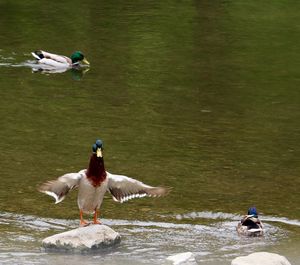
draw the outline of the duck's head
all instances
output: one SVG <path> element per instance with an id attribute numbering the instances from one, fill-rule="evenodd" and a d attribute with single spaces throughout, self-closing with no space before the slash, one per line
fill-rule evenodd
<path id="1" fill-rule="evenodd" d="M 256 218 L 258 218 L 258 215 L 256 207 L 250 207 L 248 210 L 248 215 L 252 215 Z"/>
<path id="2" fill-rule="evenodd" d="M 94 154 L 96 154 L 97 158 L 102 158 L 103 156 L 102 152 L 103 150 L 103 141 L 99 139 L 93 144 L 92 149 Z"/>
<path id="3" fill-rule="evenodd" d="M 90 64 L 84 56 L 82 52 L 78 51 L 74 52 L 71 56 L 72 64 L 75 64 L 81 62 L 87 65 L 89 65 Z"/>

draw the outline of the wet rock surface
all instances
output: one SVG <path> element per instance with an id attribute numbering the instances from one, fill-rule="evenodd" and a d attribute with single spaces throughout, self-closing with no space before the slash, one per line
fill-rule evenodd
<path id="1" fill-rule="evenodd" d="M 170 256 L 166 258 L 166 264 L 180 265 L 183 264 L 188 265 L 192 265 L 197 264 L 195 259 L 195 255 L 191 252 L 183 252 L 185 253 L 180 253 Z"/>
<path id="2" fill-rule="evenodd" d="M 283 256 L 274 253 L 262 252 L 256 252 L 246 256 L 238 257 L 233 260 L 232 259 L 231 265 L 280 265 L 291 265 L 289 261 Z"/>
<path id="3" fill-rule="evenodd" d="M 42 242 L 42 247 L 47 251 L 62 251 L 81 252 L 85 252 L 95 250 L 102 249 L 113 246 L 119 243 L 121 239 L 120 235 L 108 226 L 104 225 L 90 225 L 85 227 L 81 227 L 65 232 L 61 233 L 45 238 Z"/>

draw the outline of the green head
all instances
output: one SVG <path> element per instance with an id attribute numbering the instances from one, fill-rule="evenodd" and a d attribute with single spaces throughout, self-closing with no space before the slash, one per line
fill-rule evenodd
<path id="1" fill-rule="evenodd" d="M 97 139 L 95 143 L 95 144 L 92 145 L 93 154 L 94 152 L 97 156 L 98 157 L 102 157 L 103 145 L 103 141 L 99 139 Z"/>
<path id="2" fill-rule="evenodd" d="M 72 64 L 77 64 L 75 63 L 83 62 L 85 64 L 89 65 L 89 63 L 85 58 L 83 54 L 79 51 L 74 52 L 71 56 Z"/>
<path id="3" fill-rule="evenodd" d="M 258 218 L 258 215 L 256 207 L 250 207 L 248 210 L 248 215 L 252 215 L 256 218 Z"/>

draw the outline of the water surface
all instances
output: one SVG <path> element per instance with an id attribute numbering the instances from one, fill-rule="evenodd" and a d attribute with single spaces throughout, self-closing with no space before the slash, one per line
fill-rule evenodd
<path id="1" fill-rule="evenodd" d="M 300 155 L 299 102 L 299 28 L 295 22 L 299 17 L 299 4 L 294 1 L 251 2 L 237 1 L 188 1 L 179 2 L 174 1 L 128 2 L 79 1 L 47 2 L 1 1 L 0 6 L 0 94 L 1 135 L 0 150 L 0 207 L 1 257 L 11 264 L 21 258 L 26 263 L 64 262 L 64 256 L 40 252 L 40 242 L 45 236 L 77 226 L 78 218 L 75 192 L 61 204 L 54 205 L 49 197 L 37 193 L 36 186 L 44 181 L 87 167 L 92 143 L 98 138 L 103 139 L 105 146 L 105 161 L 107 170 L 132 177 L 153 185 L 173 186 L 173 192 L 166 198 L 135 200 L 125 204 L 116 204 L 107 195 L 102 208 L 102 219 L 123 235 L 122 243 L 117 250 L 99 256 L 105 261 L 118 264 L 129 261 L 160 263 L 169 255 L 186 251 L 195 252 L 197 263 L 219 264 L 224 258 L 228 264 L 233 257 L 256 251 L 271 251 L 284 255 L 295 264 L 300 263 L 300 257 L 296 250 L 299 246 L 300 195 L 299 190 Z M 59 73 L 32 71 L 31 50 L 39 49 L 69 55 L 75 50 L 82 50 L 91 63 L 90 70 L 85 73 L 70 71 Z M 237 221 L 251 205 L 256 205 L 266 224 L 267 231 L 264 239 L 249 240 L 236 236 L 234 228 Z M 88 263 L 98 262 L 96 255 L 88 257 Z M 70 256 L 74 262 L 81 260 L 82 256 Z M 220 212 L 222 218 L 215 218 Z"/>

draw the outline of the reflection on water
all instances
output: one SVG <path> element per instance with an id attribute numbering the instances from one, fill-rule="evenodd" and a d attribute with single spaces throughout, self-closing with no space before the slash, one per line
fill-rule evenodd
<path id="1" fill-rule="evenodd" d="M 238 236 L 235 229 L 238 220 L 241 216 L 226 214 L 228 213 L 215 213 L 199 212 L 197 216 L 202 216 L 206 218 L 223 219 L 208 225 L 183 223 L 134 221 L 102 219 L 103 223 L 110 226 L 121 234 L 122 238 L 121 244 L 113 249 L 102 251 L 88 255 L 78 255 L 72 256 L 72 260 L 79 262 L 87 259 L 90 264 L 99 264 L 98 258 L 106 262 L 111 262 L 111 264 L 121 264 L 133 262 L 144 264 L 162 264 L 167 257 L 174 254 L 182 252 L 190 252 L 194 253 L 197 262 L 201 264 L 219 264 L 215 262 L 222 262 L 227 265 L 236 256 L 249 254 L 249 253 L 278 246 L 284 242 L 289 235 L 289 227 L 282 227 L 275 225 L 281 218 L 269 217 L 275 222 L 265 222 L 265 229 L 266 232 L 263 238 L 248 238 Z M 42 239 L 49 235 L 77 227 L 77 221 L 60 219 L 41 218 L 33 216 L 20 215 L 2 212 L 0 216 L 1 233 L 3 234 L 0 241 L 0 245 L 1 249 L 0 256 L 7 264 L 14 264 L 21 258 L 26 265 L 31 261 L 37 264 L 41 264 L 47 260 L 47 264 L 59 262 L 55 264 L 63 264 L 63 254 L 56 255 L 52 253 L 48 254 L 42 251 L 42 255 L 37 255 Z M 190 214 L 184 215 L 187 222 Z M 13 229 L 18 226 L 19 232 Z"/>
<path id="2" fill-rule="evenodd" d="M 54 74 L 63 73 L 68 71 L 71 75 L 71 78 L 76 81 L 78 81 L 82 79 L 85 73 L 86 74 L 89 70 L 89 68 L 84 68 L 80 67 L 74 68 L 61 68 L 57 69 L 44 67 L 40 67 L 40 65 L 36 64 L 24 64 L 27 66 L 32 68 L 32 72 L 35 73 L 50 74 Z"/>

